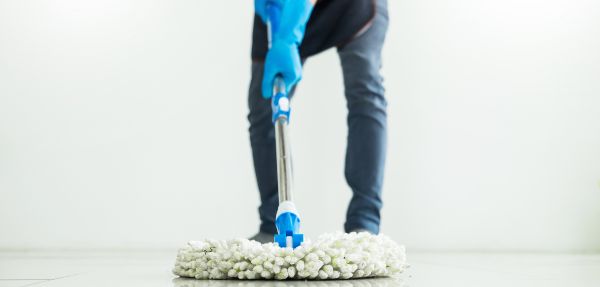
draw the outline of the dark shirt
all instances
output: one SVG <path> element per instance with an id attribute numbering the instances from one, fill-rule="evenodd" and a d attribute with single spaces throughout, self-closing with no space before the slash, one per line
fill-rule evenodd
<path id="1" fill-rule="evenodd" d="M 375 14 L 375 0 L 318 0 L 314 8 L 307 25 L 304 38 L 300 46 L 300 55 L 303 59 L 316 54 L 333 47 L 341 47 L 368 29 Z M 251 55 L 253 60 L 261 61 L 265 58 L 268 48 L 266 26 L 259 17 L 255 14 L 253 32 L 253 41 Z"/>

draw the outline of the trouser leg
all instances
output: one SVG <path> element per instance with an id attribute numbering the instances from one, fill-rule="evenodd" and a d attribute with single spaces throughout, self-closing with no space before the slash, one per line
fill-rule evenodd
<path id="1" fill-rule="evenodd" d="M 381 193 L 383 181 L 386 151 L 387 105 L 384 94 L 383 79 L 380 74 L 381 62 L 381 50 L 383 45 L 388 24 L 387 7 L 387 0 L 377 0 L 377 12 L 371 27 L 363 34 L 338 50 L 344 76 L 345 94 L 347 101 L 348 114 L 347 119 L 348 131 L 345 164 L 345 177 L 353 193 L 352 198 L 349 204 L 344 228 L 347 232 L 358 229 L 365 229 L 375 234 L 379 233 L 380 211 L 382 207 Z"/>

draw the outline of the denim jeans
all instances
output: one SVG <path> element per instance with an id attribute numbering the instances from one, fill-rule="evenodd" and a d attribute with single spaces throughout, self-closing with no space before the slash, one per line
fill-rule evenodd
<path id="1" fill-rule="evenodd" d="M 376 14 L 371 25 L 365 32 L 342 47 L 337 48 L 342 67 L 348 113 L 347 118 L 348 133 L 345 161 L 345 178 L 353 193 L 347 211 L 344 229 L 348 232 L 359 229 L 365 229 L 375 234 L 379 233 L 382 188 L 386 151 L 387 105 L 384 94 L 383 79 L 380 74 L 381 62 L 381 52 L 388 24 L 387 0 L 378 0 Z M 274 221 L 278 204 L 276 156 L 273 124 L 271 120 L 271 110 L 270 101 L 261 97 L 261 85 L 264 62 L 253 62 L 248 101 L 250 126 L 249 130 L 256 177 L 260 194 L 261 204 L 258 210 L 261 220 L 260 231 L 272 234 L 277 233 Z"/>

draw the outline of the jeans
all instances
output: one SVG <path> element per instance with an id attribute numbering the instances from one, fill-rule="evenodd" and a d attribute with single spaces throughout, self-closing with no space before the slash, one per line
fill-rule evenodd
<path id="1" fill-rule="evenodd" d="M 363 229 L 375 234 L 379 233 L 382 188 L 386 151 L 387 125 L 386 102 L 384 94 L 383 79 L 380 74 L 381 62 L 381 52 L 388 24 L 387 0 L 377 0 L 377 12 L 370 27 L 362 34 L 342 47 L 337 48 L 342 67 L 348 113 L 347 118 L 348 133 L 345 161 L 345 178 L 353 193 L 347 212 L 344 227 L 345 232 Z M 248 101 L 249 107 L 248 119 L 250 124 L 249 130 L 255 171 L 261 202 L 258 210 L 261 222 L 260 231 L 272 234 L 277 233 L 274 222 L 278 204 L 277 174 L 275 144 L 270 102 L 261 97 L 261 85 L 264 62 L 253 62 Z"/>

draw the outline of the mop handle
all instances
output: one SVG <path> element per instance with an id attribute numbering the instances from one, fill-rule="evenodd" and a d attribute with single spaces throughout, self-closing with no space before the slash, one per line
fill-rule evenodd
<path id="1" fill-rule="evenodd" d="M 290 102 L 287 93 L 286 85 L 281 75 L 277 75 L 274 79 L 273 84 L 273 93 L 271 98 L 272 116 L 272 121 L 274 125 L 275 134 L 277 166 L 278 186 L 278 191 L 279 203 L 292 200 L 292 172 L 291 155 L 287 130 L 290 113 Z M 280 7 L 270 1 L 267 5 L 267 31 L 269 48 L 270 50 L 273 34 L 279 26 L 280 16 L 281 12 Z"/>
<path id="2" fill-rule="evenodd" d="M 286 85 L 282 77 L 278 74 L 274 79 L 273 84 L 273 89 L 271 101 L 272 111 L 272 120 L 274 124 L 280 117 L 287 125 L 290 115 L 290 101 L 287 92 Z M 271 48 L 272 40 L 274 31 L 276 31 L 279 26 L 281 13 L 280 8 L 275 4 L 269 2 L 266 9 L 267 11 L 267 29 L 268 47 Z"/>
<path id="3" fill-rule="evenodd" d="M 292 173 L 292 163 L 290 145 L 288 137 L 288 127 L 290 112 L 290 103 L 287 92 L 287 87 L 280 73 L 274 78 L 273 85 L 273 93 L 271 98 L 272 116 L 275 132 L 276 154 L 277 163 L 278 191 L 279 204 L 275 218 L 275 224 L 278 232 L 274 236 L 274 241 L 281 247 L 286 247 L 297 248 L 304 240 L 304 235 L 299 232 L 300 226 L 300 220 L 292 198 L 292 188 L 293 184 Z M 280 23 L 281 15 L 281 7 L 277 6 L 273 1 L 269 1 L 267 5 L 267 29 L 269 48 L 270 50 L 273 33 L 276 33 Z"/>

